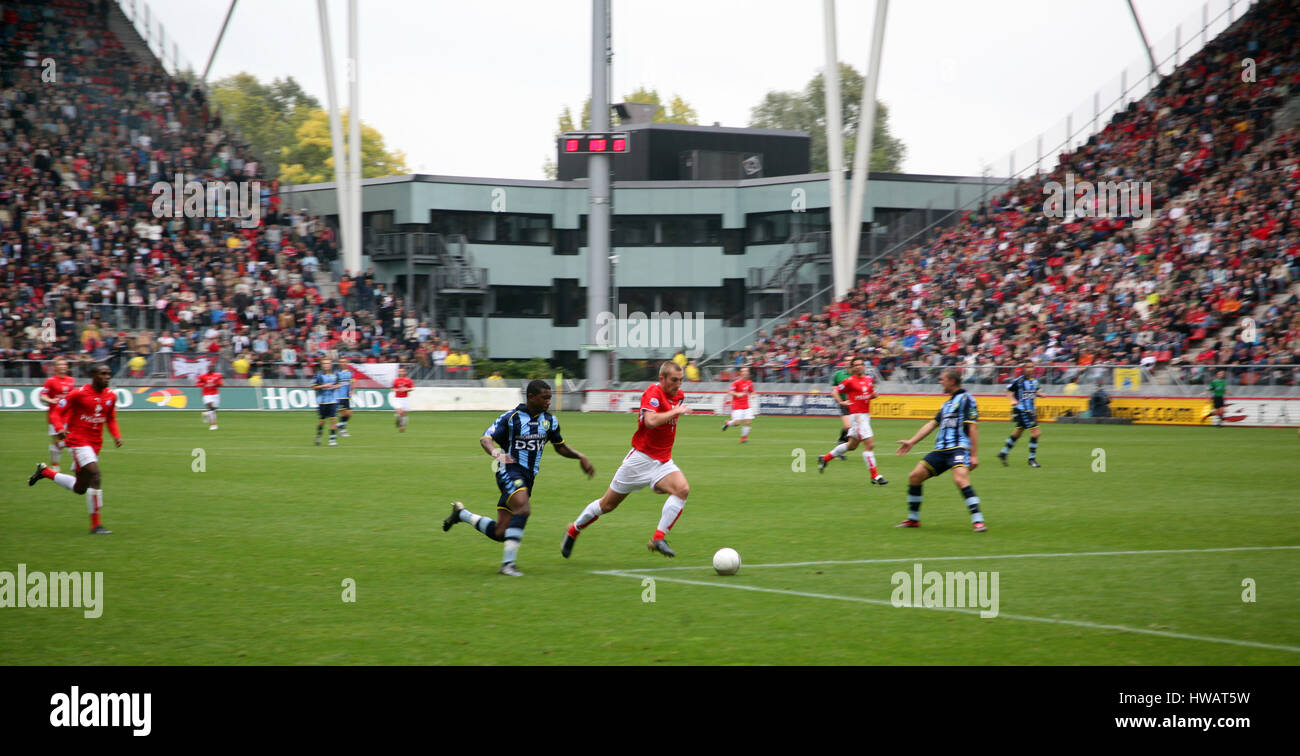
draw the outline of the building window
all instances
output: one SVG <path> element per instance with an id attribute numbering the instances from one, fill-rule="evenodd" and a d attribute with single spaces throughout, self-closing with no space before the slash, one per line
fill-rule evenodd
<path id="1" fill-rule="evenodd" d="M 722 242 L 721 216 L 716 215 L 618 215 L 613 218 L 613 246 L 621 247 L 642 246 L 720 246 Z"/>
<path id="2" fill-rule="evenodd" d="M 744 254 L 745 250 L 745 230 L 742 228 L 724 229 L 722 232 L 722 242 L 724 254 L 733 255 Z"/>
<path id="3" fill-rule="evenodd" d="M 626 305 L 629 313 L 641 312 L 648 314 L 656 311 L 656 295 L 659 289 L 646 287 L 620 287 L 618 289 L 618 300 L 621 305 Z"/>
<path id="4" fill-rule="evenodd" d="M 746 244 L 763 244 L 784 243 L 795 237 L 806 233 L 823 232 L 829 231 L 828 210 L 823 208 L 798 213 L 791 212 L 758 213 L 746 215 Z"/>
<path id="5" fill-rule="evenodd" d="M 562 255 L 578 255 L 580 247 L 585 246 L 585 228 L 583 229 L 555 229 L 556 243 L 553 254 Z"/>
<path id="6" fill-rule="evenodd" d="M 363 229 L 373 229 L 375 233 L 391 233 L 394 229 L 394 211 L 377 211 L 363 213 Z"/>
<path id="7" fill-rule="evenodd" d="M 493 317 L 549 317 L 551 313 L 550 298 L 551 288 L 539 286 L 493 286 L 493 291 L 495 302 Z"/>
<path id="8" fill-rule="evenodd" d="M 464 235 L 470 243 L 551 246 L 553 242 L 552 219 L 551 215 L 511 213 L 487 213 L 435 210 L 430 213 L 431 231 L 445 235 Z"/>
<path id="9" fill-rule="evenodd" d="M 553 279 L 554 299 L 554 308 L 555 316 L 552 324 L 559 326 L 577 326 L 579 320 L 586 316 L 586 287 L 580 287 L 578 279 Z"/>

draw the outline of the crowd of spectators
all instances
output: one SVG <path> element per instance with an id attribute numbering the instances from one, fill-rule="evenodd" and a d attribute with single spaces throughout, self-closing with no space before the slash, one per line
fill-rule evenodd
<path id="1" fill-rule="evenodd" d="M 1300 93 L 1300 0 L 1273 0 L 1260 4 L 1047 173 L 1023 180 L 925 243 L 897 253 L 831 307 L 778 325 L 733 360 L 754 365 L 761 378 L 819 376 L 851 354 L 866 354 L 881 375 L 947 365 L 1009 366 L 1029 358 L 1046 365 L 1126 364 L 1177 372 L 1183 380 L 1200 380 L 1199 366 L 1217 364 L 1259 368 L 1300 364 L 1300 311 L 1294 291 L 1300 272 L 1300 234 L 1294 205 L 1300 186 L 1300 139 L 1295 129 L 1274 133 L 1273 112 Z M 339 254 L 334 230 L 303 209 L 282 208 L 277 186 L 194 85 L 128 53 L 107 27 L 108 3 L 95 0 L 5 0 L 0 13 L 0 375 L 16 375 L 30 363 L 60 353 L 84 363 L 108 359 L 116 371 L 143 357 L 141 372 L 154 370 L 166 353 L 216 353 L 269 377 L 297 377 L 329 349 L 354 359 L 465 369 L 467 360 L 366 271 L 342 276 L 336 294 L 323 295 Z M 1124 217 L 1045 217 L 1044 182 L 1065 182 L 1067 172 L 1079 181 L 1149 182 L 1155 223 L 1141 229 Z M 261 181 L 261 224 L 246 230 L 219 208 L 204 217 L 158 217 L 151 186 L 179 175 L 183 181 Z M 1234 370 L 1235 380 L 1300 384 L 1295 370 Z M 972 370 L 969 379 L 999 381 L 1005 369 Z M 1255 61 L 1256 81 L 1242 81 L 1241 57 Z M 1070 380 L 1067 370 L 1048 370 L 1048 381 Z"/>
<path id="2" fill-rule="evenodd" d="M 151 371 L 162 365 L 159 353 L 217 353 L 229 363 L 241 358 L 266 377 L 297 376 L 329 349 L 358 360 L 434 365 L 452 354 L 451 347 L 368 272 L 342 277 L 336 297 L 321 294 L 339 250 L 334 230 L 305 210 L 283 209 L 275 180 L 267 180 L 258 160 L 220 118 L 201 89 L 128 52 L 106 26 L 110 3 L 87 0 L 5 0 L 0 6 L 0 300 L 0 375 L 24 375 L 31 362 L 60 354 L 85 362 L 107 359 L 116 371 L 142 356 Z M 205 207 L 204 217 L 159 217 L 155 210 L 154 182 L 173 182 L 178 173 L 184 182 L 260 182 L 261 224 L 246 230 L 223 205 Z"/>
<path id="3" fill-rule="evenodd" d="M 1063 156 L 1054 172 L 1025 179 L 940 234 L 884 260 L 880 269 L 822 312 L 804 314 L 759 335 L 752 347 L 732 355 L 733 365 L 750 364 L 767 380 L 819 380 L 850 355 L 866 355 L 881 376 L 933 377 L 937 366 L 968 365 L 967 379 L 987 383 L 1001 381 L 1028 358 L 1048 367 L 1046 380 L 1063 384 L 1088 372 L 1049 366 L 1131 365 L 1169 373 L 1188 383 L 1209 380 L 1204 365 L 1227 364 L 1234 382 L 1300 386 L 1300 370 L 1273 366 L 1300 365 L 1300 208 L 1300 130 L 1275 131 L 1272 118 L 1279 106 L 1300 94 L 1300 2 L 1264 2 L 1077 149 Z M 1149 182 L 1154 221 L 1145 229 L 1131 217 L 1047 217 L 1045 182 L 1065 183 L 1068 172 L 1075 182 Z M 1240 61 L 1247 54 L 1257 62 L 1258 81 L 1242 82 Z"/>

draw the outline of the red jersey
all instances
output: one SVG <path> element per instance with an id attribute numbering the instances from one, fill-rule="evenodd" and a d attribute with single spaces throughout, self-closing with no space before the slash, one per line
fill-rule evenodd
<path id="1" fill-rule="evenodd" d="M 398 398 L 406 398 L 414 386 L 412 379 L 408 377 L 399 377 L 394 380 L 393 388 Z"/>
<path id="2" fill-rule="evenodd" d="M 208 372 L 197 377 L 197 384 L 202 390 L 202 396 L 213 396 L 219 394 L 219 390 L 224 384 L 222 376 L 216 372 Z"/>
<path id="3" fill-rule="evenodd" d="M 666 395 L 659 383 L 654 383 L 643 392 L 641 400 L 638 421 L 638 427 L 632 439 L 632 447 L 659 461 L 664 462 L 671 460 L 673 443 L 675 439 L 677 417 L 664 424 L 653 428 L 645 426 L 645 412 L 665 412 L 683 403 L 685 398 L 684 393 L 679 391 L 671 398 Z"/>
<path id="4" fill-rule="evenodd" d="M 731 385 L 729 390 L 732 392 L 739 392 L 744 395 L 739 397 L 732 395 L 732 410 L 749 409 L 749 398 L 748 394 L 753 391 L 753 384 L 752 380 L 746 379 L 736 379 Z"/>
<path id="5" fill-rule="evenodd" d="M 54 421 L 54 413 L 59 401 L 72 391 L 75 386 L 75 378 L 68 376 L 52 376 L 46 380 L 40 392 L 41 396 L 51 399 L 54 403 L 49 405 L 47 411 L 47 419 L 52 425 Z"/>
<path id="6" fill-rule="evenodd" d="M 874 392 L 874 379 L 867 376 L 855 376 L 851 375 L 835 388 L 843 398 L 849 401 L 849 406 L 851 414 L 870 414 L 870 403 L 869 398 Z"/>
<path id="7" fill-rule="evenodd" d="M 115 416 L 116 399 L 114 391 L 108 387 L 102 392 L 95 391 L 93 384 L 86 384 L 71 392 L 56 405 L 53 424 L 57 432 L 67 431 L 67 447 L 90 446 L 98 453 L 102 446 L 102 428 L 107 423 L 110 434 L 117 440 L 121 436 Z"/>

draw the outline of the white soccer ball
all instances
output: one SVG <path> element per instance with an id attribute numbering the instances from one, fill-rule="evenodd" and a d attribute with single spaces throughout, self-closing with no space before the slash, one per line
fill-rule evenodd
<path id="1" fill-rule="evenodd" d="M 713 558 L 713 566 L 716 572 L 721 575 L 733 575 L 737 573 L 741 566 L 741 558 L 737 551 L 731 548 L 722 548 L 716 552 Z"/>

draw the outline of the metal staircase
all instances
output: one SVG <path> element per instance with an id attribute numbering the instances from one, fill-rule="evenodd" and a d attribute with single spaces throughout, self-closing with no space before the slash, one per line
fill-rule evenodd
<path id="1" fill-rule="evenodd" d="M 421 316 L 428 321 L 456 347 L 468 349 L 474 346 L 474 339 L 465 327 L 465 306 L 471 297 L 480 297 L 482 309 L 486 310 L 489 291 L 488 272 L 485 267 L 476 266 L 466 238 L 460 235 L 445 236 L 434 233 L 410 232 L 368 235 L 366 254 L 375 262 L 406 263 L 408 276 L 429 275 L 431 284 Z M 418 307 L 418 296 L 411 303 L 412 307 Z M 416 266 L 423 268 L 419 273 Z"/>
<path id="2" fill-rule="evenodd" d="M 785 292 L 796 278 L 800 270 L 805 264 L 819 262 L 830 262 L 828 232 L 810 232 L 793 237 L 786 242 L 792 249 L 791 253 L 777 265 L 764 268 L 757 267 L 749 269 L 747 284 L 749 289 L 769 293 Z"/>

